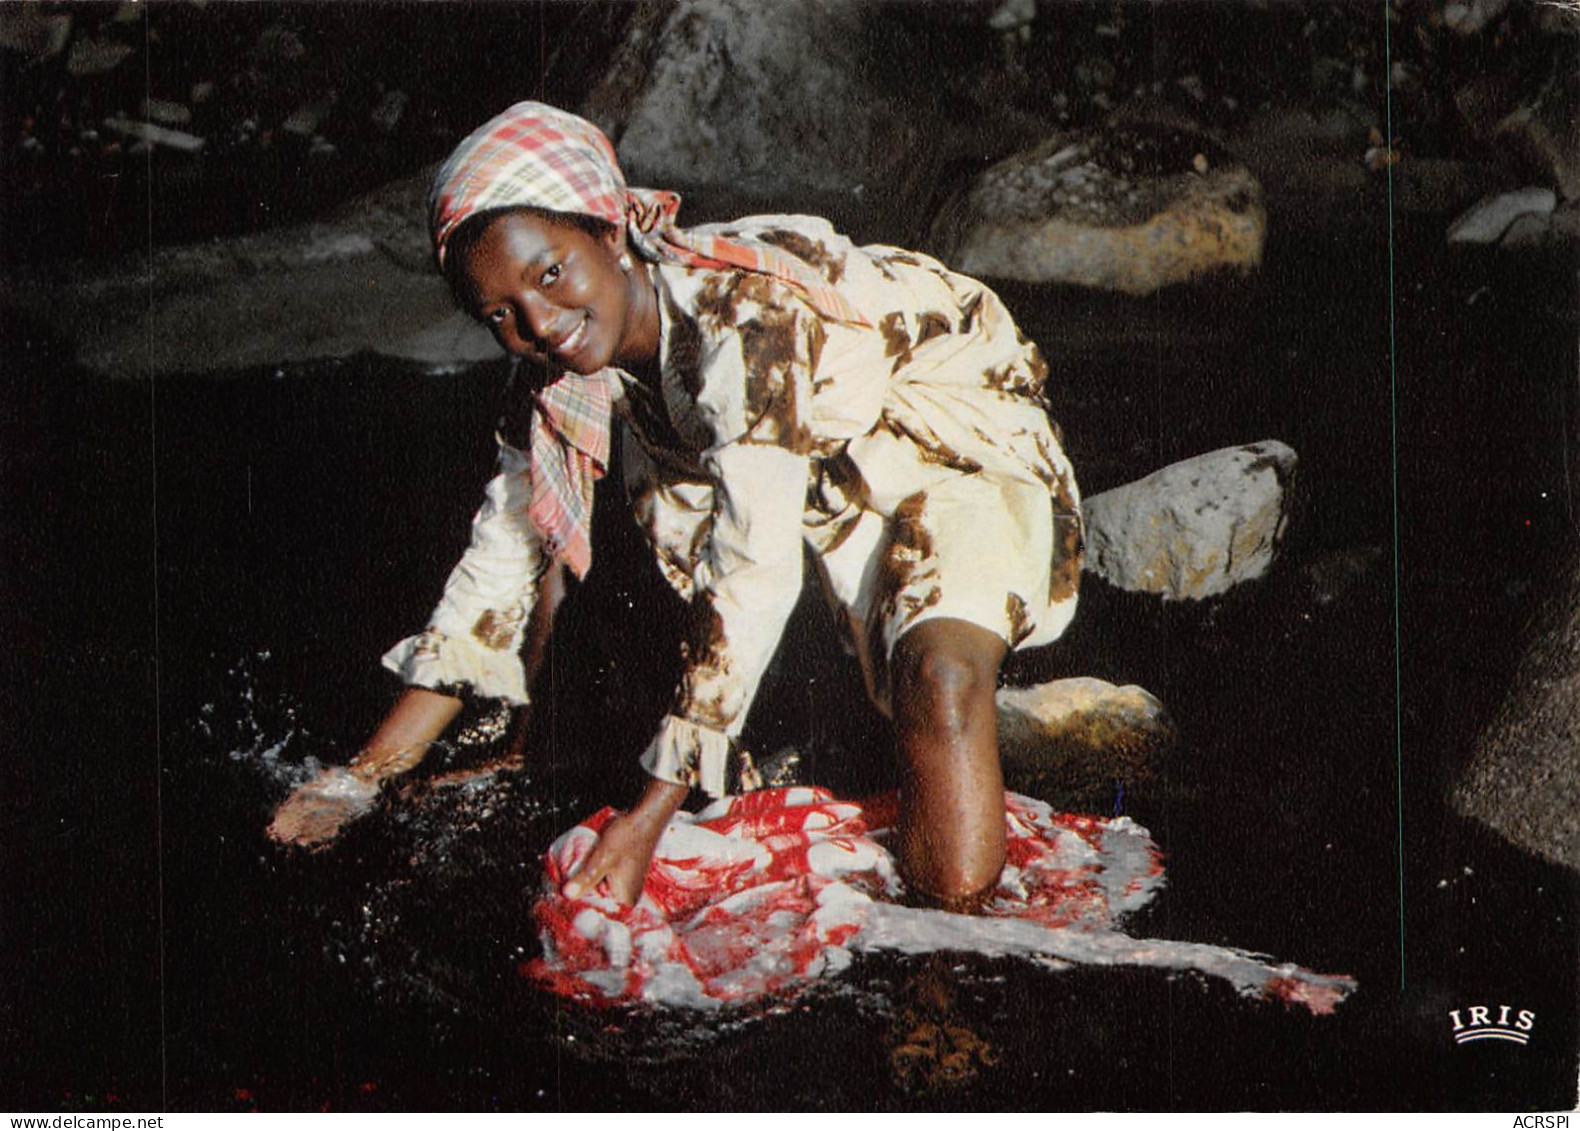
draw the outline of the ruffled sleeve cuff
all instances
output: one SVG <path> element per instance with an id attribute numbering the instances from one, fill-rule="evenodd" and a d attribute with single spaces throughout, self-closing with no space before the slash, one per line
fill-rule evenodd
<path id="1" fill-rule="evenodd" d="M 712 797 L 717 798 L 761 788 L 762 782 L 748 753 L 737 745 L 725 732 L 673 715 L 664 716 L 656 735 L 642 756 L 641 765 L 652 776 L 661 780 L 700 789 Z"/>
<path id="2" fill-rule="evenodd" d="M 496 650 L 469 636 L 450 636 L 431 628 L 418 635 L 403 640 L 382 657 L 383 665 L 401 677 L 407 684 L 454 695 L 470 694 L 523 706 L 529 703 L 523 664 L 514 649 Z"/>

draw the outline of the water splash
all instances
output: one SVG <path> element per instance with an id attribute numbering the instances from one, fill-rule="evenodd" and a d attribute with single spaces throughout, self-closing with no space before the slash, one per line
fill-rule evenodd
<path id="1" fill-rule="evenodd" d="M 215 698 L 203 704 L 192 726 L 206 751 L 224 750 L 224 757 L 249 769 L 256 778 L 284 792 L 318 775 L 325 766 L 318 755 L 331 753 L 327 745 L 300 722 L 300 704 L 289 692 L 270 690 L 272 652 L 263 650 L 245 654 L 226 668 Z"/>
<path id="2" fill-rule="evenodd" d="M 320 775 L 327 767 L 348 763 L 355 748 L 344 739 L 320 732 L 304 721 L 305 709 L 268 649 L 246 653 L 224 668 L 213 698 L 201 706 L 192 727 L 201 748 L 247 768 L 256 780 L 282 795 Z M 442 771 L 502 752 L 512 718 L 507 704 L 493 708 L 468 710 L 451 738 L 434 741 L 423 761 L 427 772 Z"/>

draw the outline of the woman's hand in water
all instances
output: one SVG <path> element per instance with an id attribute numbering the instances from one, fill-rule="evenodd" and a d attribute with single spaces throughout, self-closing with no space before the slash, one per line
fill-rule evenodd
<path id="1" fill-rule="evenodd" d="M 640 897 L 656 846 L 669 820 L 685 800 L 690 787 L 654 779 L 648 786 L 637 806 L 606 825 L 590 855 L 561 889 L 567 898 L 576 898 L 590 891 L 609 896 L 623 905 L 632 905 Z"/>
<path id="2" fill-rule="evenodd" d="M 297 786 L 277 809 L 266 834 L 278 843 L 315 850 L 327 847 L 347 825 L 372 811 L 384 781 L 409 771 L 421 762 L 431 745 L 460 711 L 461 700 L 418 687 L 409 687 L 394 704 L 377 731 L 348 767 L 329 767 L 310 780 Z"/>

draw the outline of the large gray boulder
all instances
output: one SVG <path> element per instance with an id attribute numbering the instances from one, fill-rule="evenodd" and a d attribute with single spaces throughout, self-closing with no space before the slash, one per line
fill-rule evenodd
<path id="1" fill-rule="evenodd" d="M 1208 598 L 1267 573 L 1287 524 L 1291 484 L 1297 461 L 1295 451 L 1279 441 L 1269 440 L 1212 452 L 1173 464 L 1137 481 L 1091 497 L 1083 503 L 1086 528 L 1086 569 L 1121 589 L 1151 593 L 1170 599 Z"/>
<path id="2" fill-rule="evenodd" d="M 618 156 L 632 183 L 660 186 L 720 186 L 733 194 L 770 200 L 790 200 L 893 190 L 920 148 L 917 123 L 871 82 L 862 6 L 825 0 L 681 0 L 651 10 L 633 22 L 608 79 L 589 96 L 587 110 L 616 140 Z"/>
<path id="3" fill-rule="evenodd" d="M 1519 667 L 1502 706 L 1480 736 L 1473 758 L 1452 792 L 1452 804 L 1462 814 L 1485 824 L 1518 846 L 1549 860 L 1580 871 L 1580 564 L 1570 564 L 1557 599 L 1550 607 Z"/>
<path id="4" fill-rule="evenodd" d="M 1100 130 L 1059 134 L 986 170 L 939 218 L 934 227 L 931 248 L 965 274 L 1029 282 L 1067 284 L 1140 295 L 1221 272 L 1249 273 L 1261 264 L 1266 221 L 1260 185 L 1247 168 L 1209 138 L 1184 123 L 1144 120 L 1118 121 Z"/>

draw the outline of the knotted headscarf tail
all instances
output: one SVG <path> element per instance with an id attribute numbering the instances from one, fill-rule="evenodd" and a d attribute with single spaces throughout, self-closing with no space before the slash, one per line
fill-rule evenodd
<path id="1" fill-rule="evenodd" d="M 569 374 L 550 385 L 534 397 L 528 470 L 530 486 L 528 515 L 542 536 L 545 551 L 561 559 L 583 578 L 591 567 L 590 533 L 595 481 L 603 476 L 609 462 L 611 396 L 607 380 L 602 373 L 588 377 Z"/>
<path id="2" fill-rule="evenodd" d="M 730 267 L 774 276 L 797 286 L 818 311 L 837 320 L 867 325 L 862 315 L 811 268 L 776 248 L 687 231 L 675 224 L 681 197 L 669 191 L 628 188 L 608 137 L 586 120 L 545 104 L 527 101 L 514 105 L 467 137 L 440 168 L 429 201 L 430 230 L 437 260 L 442 268 L 451 235 L 466 218 L 486 210 L 517 206 L 593 216 L 626 229 L 628 243 L 647 260 L 707 268 Z M 536 399 L 528 472 L 532 485 L 529 513 L 549 548 L 582 577 L 591 566 L 589 529 L 594 481 L 607 470 L 611 398 L 607 376 L 567 374 L 551 383 Z"/>

